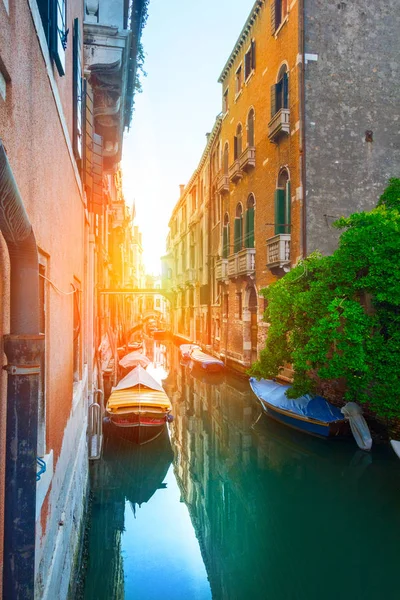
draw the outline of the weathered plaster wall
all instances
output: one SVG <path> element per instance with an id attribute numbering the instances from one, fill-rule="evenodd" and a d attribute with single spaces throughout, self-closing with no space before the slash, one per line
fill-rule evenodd
<path id="1" fill-rule="evenodd" d="M 85 209 L 77 167 L 71 151 L 72 115 L 72 44 L 73 16 L 83 17 L 83 1 L 72 0 L 68 4 L 68 24 L 70 30 L 66 55 L 66 77 L 59 78 L 50 60 L 35 0 L 19 1 L 10 3 L 8 15 L 0 1 L 0 70 L 7 79 L 5 94 L 0 94 L 0 136 L 7 150 L 9 161 L 35 234 L 39 249 L 47 259 L 47 275 L 62 291 L 71 292 L 71 283 L 78 280 L 85 286 Z M 47 471 L 38 484 L 37 545 L 38 598 L 49 589 L 48 598 L 65 599 L 76 540 L 72 534 L 78 529 L 87 487 L 86 418 L 87 384 L 73 381 L 73 296 L 61 294 L 46 282 L 46 453 Z M 2 248 L 0 266 L 0 316 L 1 334 L 8 333 L 9 283 L 6 249 Z M 1 398 L 0 425 L 0 456 L 3 456 L 6 385 L 0 387 Z M 0 534 L 3 526 L 3 474 L 0 469 Z M 81 335 L 86 331 L 85 304 L 82 298 Z"/>
<path id="2" fill-rule="evenodd" d="M 400 12 L 398 0 L 377 0 L 369 3 L 364 0 L 327 1 L 323 0 L 305 0 L 305 99 L 307 238 L 307 253 L 317 249 L 329 254 L 335 249 L 339 233 L 331 225 L 335 217 L 374 207 L 389 178 L 400 174 L 400 112 L 399 91 L 400 69 Z M 373 142 L 365 142 L 366 130 L 373 131 Z"/>

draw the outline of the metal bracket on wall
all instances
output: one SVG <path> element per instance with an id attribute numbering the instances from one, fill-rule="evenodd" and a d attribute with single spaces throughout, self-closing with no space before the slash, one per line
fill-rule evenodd
<path id="1" fill-rule="evenodd" d="M 40 373 L 40 365 L 22 366 L 9 364 L 9 365 L 4 366 L 3 368 L 8 374 L 13 375 L 36 375 Z"/>

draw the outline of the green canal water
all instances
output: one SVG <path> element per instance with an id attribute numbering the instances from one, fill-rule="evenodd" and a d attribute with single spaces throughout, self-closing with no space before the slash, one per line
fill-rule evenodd
<path id="1" fill-rule="evenodd" d="M 260 407 L 247 382 L 229 375 L 208 377 L 193 375 L 179 363 L 178 350 L 155 344 L 148 352 L 172 402 L 175 420 L 160 438 L 140 447 L 116 437 L 106 439 L 102 461 L 91 466 L 92 503 L 88 561 L 84 594 L 85 600 L 250 600 L 400 600 L 400 463 L 386 446 L 374 447 L 369 455 L 358 450 L 354 441 L 324 441 L 295 432 L 260 415 Z"/>

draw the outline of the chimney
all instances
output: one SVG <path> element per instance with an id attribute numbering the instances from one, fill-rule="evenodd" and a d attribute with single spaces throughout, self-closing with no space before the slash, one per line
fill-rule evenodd
<path id="1" fill-rule="evenodd" d="M 185 188 L 185 184 L 181 184 L 179 185 L 180 191 L 180 197 L 181 197 Z"/>
<path id="2" fill-rule="evenodd" d="M 210 132 L 209 132 L 204 135 L 206 135 L 207 143 L 211 134 Z"/>

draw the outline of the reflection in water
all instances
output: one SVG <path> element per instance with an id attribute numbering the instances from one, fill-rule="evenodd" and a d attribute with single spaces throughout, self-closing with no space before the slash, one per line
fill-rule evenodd
<path id="1" fill-rule="evenodd" d="M 400 469 L 387 448 L 374 448 L 370 456 L 358 450 L 354 442 L 320 440 L 289 429 L 260 415 L 261 409 L 247 382 L 229 375 L 214 376 L 192 373 L 179 363 L 178 349 L 172 346 L 167 353 L 156 343 L 148 352 L 164 379 L 164 386 L 172 402 L 175 419 L 170 427 L 172 450 L 167 436 L 143 447 L 132 446 L 121 440 L 108 440 L 103 461 L 97 465 L 94 474 L 94 497 L 89 569 L 86 586 L 86 600 L 121 599 L 203 600 L 210 597 L 210 584 L 213 600 L 337 600 L 398 600 L 398 582 L 400 514 Z M 173 451 L 174 476 L 169 468 Z M 168 489 L 160 489 L 166 481 Z"/>
<path id="2" fill-rule="evenodd" d="M 214 598 L 230 600 L 252 598 L 279 600 L 319 600 L 398 599 L 398 581 L 400 518 L 400 470 L 387 448 L 376 448 L 370 456 L 361 452 L 352 441 L 322 440 L 293 431 L 263 416 L 256 422 L 261 410 L 247 383 L 227 375 L 222 382 L 192 377 L 185 369 L 176 367 L 168 379 L 168 389 L 176 419 L 171 428 L 177 479 L 199 538 Z M 175 349 L 174 365 L 180 363 Z"/>
<path id="3" fill-rule="evenodd" d="M 165 488 L 164 480 L 172 461 L 172 453 L 167 427 L 162 434 L 150 444 L 137 445 L 117 436 L 111 436 L 106 439 L 102 461 L 92 465 L 91 484 L 93 499 L 88 572 L 86 578 L 85 598 L 96 600 L 105 599 L 122 600 L 124 596 L 124 570 L 121 551 L 121 539 L 125 526 L 125 512 L 127 503 L 134 516 L 138 507 L 150 500 L 157 490 Z"/>

